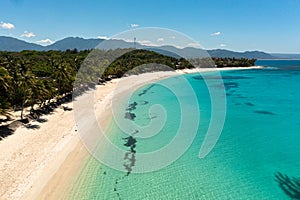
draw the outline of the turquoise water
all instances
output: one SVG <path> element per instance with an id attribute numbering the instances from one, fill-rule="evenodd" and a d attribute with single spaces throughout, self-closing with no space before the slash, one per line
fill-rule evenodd
<path id="1" fill-rule="evenodd" d="M 71 192 L 67 197 L 71 199 L 292 199 L 300 199 L 300 97 L 300 61 L 275 61 L 259 60 L 256 64 L 270 67 L 265 69 L 239 70 L 221 72 L 223 78 L 227 100 L 226 115 L 226 120 L 220 137 L 212 151 L 205 158 L 200 159 L 198 155 L 211 119 L 211 103 L 208 90 L 203 78 L 211 80 L 214 84 L 215 90 L 223 90 L 219 85 L 219 81 L 214 73 L 185 75 L 184 77 L 196 92 L 198 105 L 200 109 L 200 121 L 196 136 L 188 150 L 177 160 L 171 164 L 157 171 L 146 173 L 128 173 L 128 167 L 122 171 L 118 171 L 102 164 L 93 158 L 87 162 Z M 137 102 L 136 107 L 129 112 L 136 114 L 134 120 L 126 119 L 132 121 L 141 126 L 147 126 L 151 120 L 162 120 L 163 114 L 155 109 L 151 110 L 152 105 L 159 104 L 165 109 L 167 120 L 163 127 L 152 138 L 139 138 L 139 132 L 132 135 L 136 140 L 134 163 L 131 159 L 120 160 L 121 164 L 130 164 L 131 170 L 139 166 L 142 159 L 138 154 L 157 150 L 162 148 L 172 141 L 180 126 L 181 116 L 180 103 L 188 104 L 187 109 L 191 109 L 188 122 L 192 126 L 199 113 L 192 110 L 198 106 L 191 104 L 192 97 L 176 76 L 153 84 L 148 85 L 137 90 L 131 98 L 129 103 Z M 110 128 L 112 143 L 129 152 L 128 157 L 133 156 L 130 147 L 124 146 L 126 136 L 118 127 L 114 121 Z M 162 86 L 161 84 L 168 84 L 182 89 L 179 98 L 168 88 Z M 164 162 L 165 158 L 158 158 L 154 160 L 148 160 L 147 166 L 156 162 Z M 125 109 L 119 111 L 126 113 Z M 186 133 L 188 137 L 192 133 Z"/>

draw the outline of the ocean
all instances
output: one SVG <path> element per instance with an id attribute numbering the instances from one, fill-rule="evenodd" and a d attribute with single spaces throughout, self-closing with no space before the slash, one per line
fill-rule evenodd
<path id="1" fill-rule="evenodd" d="M 86 163 L 70 193 L 66 195 L 66 199 L 193 199 L 279 199 L 300 199 L 300 76 L 300 60 L 258 60 L 255 65 L 267 67 L 263 69 L 249 69 L 225 71 L 220 71 L 222 79 L 214 73 L 191 74 L 165 79 L 142 87 L 135 91 L 128 102 L 123 102 L 117 107 L 124 124 L 116 120 L 112 122 L 109 131 L 110 138 L 113 144 L 123 150 L 124 156 L 116 161 L 116 166 L 107 166 L 92 157 Z M 199 157 L 199 152 L 210 129 L 210 124 L 215 127 L 222 127 L 219 135 L 213 136 L 215 144 L 210 152 L 205 157 Z M 212 119 L 216 112 L 219 116 L 215 121 Z M 132 135 L 126 135 L 124 130 L 130 130 Z M 212 101 L 212 96 L 216 96 L 216 101 Z M 222 115 L 226 117 L 223 125 Z M 119 166 L 123 171 L 116 170 Z M 119 127 L 128 124 L 125 128 Z M 225 106 L 223 111 L 223 102 Z"/>

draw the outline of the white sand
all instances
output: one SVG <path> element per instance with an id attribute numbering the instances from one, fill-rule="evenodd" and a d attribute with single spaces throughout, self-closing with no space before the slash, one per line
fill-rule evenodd
<path id="1" fill-rule="evenodd" d="M 0 147 L 1 151 L 0 158 L 0 199 L 60 199 L 69 190 L 89 156 L 85 148 L 81 143 L 76 131 L 74 116 L 74 111 L 64 111 L 59 107 L 53 114 L 41 117 L 49 121 L 43 123 L 31 122 L 31 124 L 40 125 L 39 129 L 32 130 L 24 127 L 18 128 L 14 134 L 0 141 Z M 126 85 L 120 86 L 119 84 L 117 91 L 114 91 L 116 86 L 120 79 L 115 79 L 103 86 L 97 86 L 94 102 L 97 113 L 100 113 L 102 119 L 99 124 L 107 128 L 111 118 L 111 109 L 110 109 L 112 98 L 122 98 L 121 95 L 127 92 L 132 91 L 143 85 L 153 81 L 185 73 L 204 72 L 208 71 L 223 70 L 250 69 L 248 68 L 225 68 L 217 69 L 213 68 L 211 69 L 187 69 L 174 72 L 162 72 L 148 73 L 137 76 L 126 77 Z M 72 108 L 72 102 L 64 105 Z M 260 67 L 250 67 L 253 68 L 262 68 Z M 114 92 L 114 97 L 111 93 Z"/>

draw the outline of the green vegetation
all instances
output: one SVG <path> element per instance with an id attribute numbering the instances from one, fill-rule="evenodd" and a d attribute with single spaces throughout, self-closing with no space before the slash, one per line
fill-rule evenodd
<path id="1" fill-rule="evenodd" d="M 44 52 L 30 51 L 24 51 L 22 52 L 0 52 L 0 88 L 1 92 L 0 97 L 0 115 L 9 117 L 8 110 L 21 110 L 21 119 L 23 119 L 23 111 L 26 106 L 31 106 L 32 110 L 34 105 L 37 104 L 41 107 L 47 104 L 50 99 L 63 96 L 70 92 L 71 92 L 76 73 L 85 57 L 88 55 L 89 51 L 76 52 L 70 51 L 63 52 L 55 51 Z"/>
<path id="2" fill-rule="evenodd" d="M 124 54 L 110 64 L 104 72 L 102 78 L 112 75 L 116 77 L 121 77 L 125 74 L 129 75 L 134 74 L 138 74 L 147 72 L 160 71 L 167 71 L 171 69 L 175 69 L 194 68 L 194 66 L 189 63 L 186 59 L 182 58 L 178 59 L 173 57 L 165 56 L 152 51 L 142 50 L 135 50 Z M 156 64 L 160 64 L 159 66 Z"/>
<path id="3" fill-rule="evenodd" d="M 37 51 L 7 52 L 0 52 L 0 115 L 9 117 L 9 110 L 21 110 L 21 119 L 23 119 L 23 111 L 25 107 L 31 106 L 31 113 L 34 113 L 34 104 L 42 108 L 51 106 L 51 99 L 58 100 L 67 96 L 70 98 L 72 94 L 76 96 L 91 88 L 98 84 L 114 78 L 135 74 L 157 71 L 167 71 L 171 69 L 180 69 L 198 67 L 213 67 L 214 65 L 211 59 L 206 58 L 187 60 L 183 58 L 180 59 L 163 55 L 152 51 L 131 49 L 119 49 L 106 51 L 102 50 L 92 50 L 79 51 L 75 50 L 41 52 Z M 254 65 L 255 59 L 215 58 L 213 59 L 218 67 L 236 67 L 234 66 L 245 67 Z"/>
<path id="4" fill-rule="evenodd" d="M 212 58 L 212 59 L 215 63 L 215 64 L 218 68 L 227 67 L 247 67 L 254 66 L 255 64 L 256 59 L 250 59 L 242 58 L 238 59 L 234 58 Z"/>
<path id="5" fill-rule="evenodd" d="M 34 105 L 39 105 L 40 108 L 50 106 L 50 99 L 58 99 L 71 94 L 74 87 L 76 94 L 77 95 L 95 86 L 99 81 L 103 82 L 115 77 L 121 77 L 126 74 L 137 74 L 149 71 L 160 70 L 163 68 L 156 69 L 158 65 L 153 65 L 153 63 L 158 63 L 169 67 L 175 69 L 191 68 L 193 67 L 189 62 L 182 58 L 178 59 L 166 56 L 153 52 L 144 50 L 122 49 L 117 49 L 112 51 L 92 50 L 78 51 L 76 49 L 63 52 L 57 51 L 40 52 L 36 51 L 8 52 L 0 52 L 0 115 L 9 117 L 9 110 L 21 110 L 21 119 L 23 119 L 23 111 L 25 107 L 31 106 L 31 113 L 34 113 Z M 150 64 L 145 67 L 137 67 L 145 64 Z"/>
<path id="6" fill-rule="evenodd" d="M 194 65 L 194 66 L 199 67 L 206 68 L 215 67 L 219 68 L 228 67 L 247 67 L 254 66 L 255 64 L 256 59 L 239 58 L 193 58 L 195 59 L 191 59 L 188 61 Z"/>

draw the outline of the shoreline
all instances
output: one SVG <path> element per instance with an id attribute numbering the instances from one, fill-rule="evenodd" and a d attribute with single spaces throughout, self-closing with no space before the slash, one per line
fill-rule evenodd
<path id="1" fill-rule="evenodd" d="M 47 121 L 44 123 L 33 122 L 30 124 L 40 126 L 40 128 L 33 130 L 22 127 L 18 128 L 12 135 L 0 141 L 0 147 L 2 150 L 0 157 L 1 181 L 0 196 L 5 199 L 61 199 L 69 191 L 79 175 L 82 168 L 90 157 L 89 153 L 81 142 L 77 133 L 73 110 L 69 111 L 63 111 L 63 109 L 57 108 L 52 115 L 41 116 Z M 186 74 L 228 70 L 236 70 L 257 69 L 264 68 L 260 66 L 255 66 L 251 67 L 217 68 L 187 69 L 172 71 L 147 73 L 138 75 L 134 75 L 120 79 L 114 79 L 104 85 L 97 86 L 94 92 L 94 104 L 97 111 L 104 119 L 99 122 L 103 127 L 108 128 L 112 116 L 110 112 L 112 98 L 120 97 L 119 98 L 131 91 L 135 91 L 137 88 L 149 83 L 174 76 Z M 120 80 L 126 80 L 128 85 L 121 85 L 115 90 Z M 72 102 L 63 105 L 73 108 Z"/>

